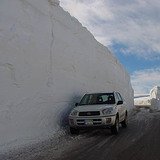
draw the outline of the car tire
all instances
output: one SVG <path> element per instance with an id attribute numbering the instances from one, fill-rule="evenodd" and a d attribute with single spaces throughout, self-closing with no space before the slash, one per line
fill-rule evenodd
<path id="1" fill-rule="evenodd" d="M 127 113 L 126 113 L 124 121 L 121 122 L 121 124 L 123 128 L 127 128 L 128 124 L 128 118 Z"/>
<path id="2" fill-rule="evenodd" d="M 74 128 L 70 127 L 70 133 L 73 135 L 78 135 L 79 133 L 79 129 Z"/>
<path id="3" fill-rule="evenodd" d="M 119 132 L 119 119 L 117 115 L 114 126 L 111 127 L 111 133 L 114 134 L 118 134 Z"/>

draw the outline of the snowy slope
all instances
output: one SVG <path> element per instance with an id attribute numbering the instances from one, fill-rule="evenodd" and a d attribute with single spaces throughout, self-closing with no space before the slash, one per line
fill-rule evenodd
<path id="1" fill-rule="evenodd" d="M 91 33 L 79 23 L 76 19 L 72 17 L 59 6 L 59 1 L 55 0 L 1 0 L 0 5 L 0 91 L 0 147 L 7 146 L 10 144 L 25 142 L 26 143 L 40 138 L 49 136 L 56 132 L 64 123 L 67 119 L 67 115 L 74 103 L 78 101 L 84 93 L 89 92 L 111 91 L 115 90 L 120 92 L 125 98 L 129 108 L 133 106 L 133 92 L 130 81 L 130 77 L 122 65 L 118 61 L 116 57 L 105 47 L 96 41 Z"/>
<path id="2" fill-rule="evenodd" d="M 151 105 L 151 101 L 150 94 L 142 94 L 138 95 L 135 95 L 134 98 L 134 105 L 137 106 L 143 106 L 150 107 Z"/>
<path id="3" fill-rule="evenodd" d="M 160 110 L 160 88 L 159 86 L 155 86 L 155 87 L 151 89 L 150 94 L 147 94 L 143 95 L 145 94 L 140 95 L 136 95 L 134 98 L 134 105 L 137 106 L 144 106 L 149 107 L 153 110 Z"/>

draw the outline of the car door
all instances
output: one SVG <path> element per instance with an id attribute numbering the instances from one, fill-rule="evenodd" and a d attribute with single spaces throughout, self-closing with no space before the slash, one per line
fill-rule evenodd
<path id="1" fill-rule="evenodd" d="M 120 122 L 124 120 L 125 115 L 124 104 L 125 106 L 124 101 L 121 96 L 120 93 L 117 92 L 118 101 L 122 101 L 123 103 L 118 105 L 119 113 L 119 120 Z"/>

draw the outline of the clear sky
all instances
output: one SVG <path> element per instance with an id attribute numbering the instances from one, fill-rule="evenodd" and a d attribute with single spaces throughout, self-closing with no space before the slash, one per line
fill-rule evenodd
<path id="1" fill-rule="evenodd" d="M 126 69 L 130 73 L 132 86 L 134 90 L 135 94 L 149 93 L 150 89 L 152 89 L 155 85 L 160 86 L 160 0 L 154 0 L 151 1 L 147 0 L 84 0 L 60 0 L 60 5 L 73 16 L 77 18 L 82 24 L 84 26 L 93 34 L 95 38 L 105 46 L 108 47 L 113 54 L 116 55 L 120 62 Z"/>

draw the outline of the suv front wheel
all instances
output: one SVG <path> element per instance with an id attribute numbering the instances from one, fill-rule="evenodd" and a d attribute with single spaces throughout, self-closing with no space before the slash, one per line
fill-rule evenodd
<path id="1" fill-rule="evenodd" d="M 114 134 L 118 134 L 119 132 L 119 119 L 117 115 L 115 122 L 115 123 L 111 128 L 111 133 Z"/>
<path id="2" fill-rule="evenodd" d="M 126 128 L 128 125 L 128 120 L 127 113 L 126 113 L 124 121 L 121 122 L 123 128 Z"/>
<path id="3" fill-rule="evenodd" d="M 74 128 L 70 127 L 70 133 L 73 135 L 78 135 L 79 133 L 79 129 Z"/>

